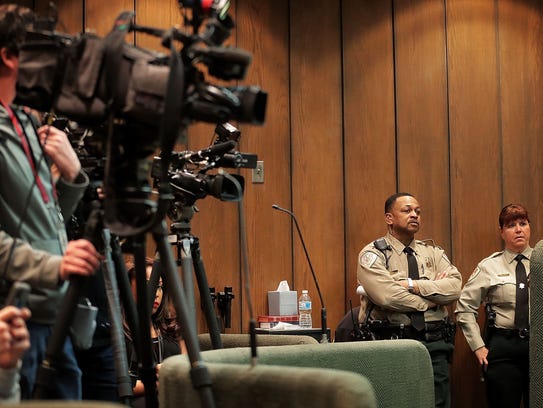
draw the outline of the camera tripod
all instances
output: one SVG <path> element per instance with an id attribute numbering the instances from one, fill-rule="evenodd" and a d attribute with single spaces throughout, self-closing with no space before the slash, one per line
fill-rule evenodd
<path id="1" fill-rule="evenodd" d="M 177 263 L 181 268 L 183 275 L 183 279 L 187 301 L 192 309 L 190 315 L 195 317 L 196 313 L 194 297 L 192 273 L 194 271 L 199 289 L 200 297 L 207 323 L 213 349 L 218 349 L 222 348 L 222 342 L 216 314 L 214 311 L 213 303 L 203 262 L 201 258 L 199 239 L 191 234 L 190 222 L 195 212 L 195 205 L 187 205 L 177 201 L 172 204 L 172 210 L 169 215 L 173 222 L 170 227 L 171 232 L 170 241 L 171 245 L 176 245 L 177 251 Z M 194 332 L 197 331 L 195 319 L 192 322 Z"/>
<path id="2" fill-rule="evenodd" d="M 103 215 L 101 209 L 95 208 L 90 216 L 85 233 L 86 238 L 92 241 L 99 250 L 103 249 L 105 260 L 103 264 L 105 286 L 108 291 L 108 304 L 112 333 L 112 342 L 114 349 L 120 401 L 129 406 L 132 402 L 132 386 L 128 374 L 128 367 L 119 300 L 116 294 L 118 288 L 124 308 L 127 323 L 133 335 L 134 347 L 140 366 L 140 377 L 145 387 L 145 401 L 148 408 L 158 407 L 156 365 L 153 355 L 150 334 L 150 321 L 151 305 L 148 300 L 151 289 L 147 288 L 145 256 L 146 258 L 145 235 L 136 235 L 131 242 L 135 262 L 137 295 L 137 312 L 136 310 L 121 252 L 117 241 L 112 239 L 108 229 L 103 228 Z M 201 359 L 197 337 L 189 316 L 183 285 L 177 273 L 174 260 L 169 246 L 166 225 L 163 219 L 151 228 L 151 233 L 156 244 L 160 259 L 160 273 L 171 298 L 187 349 L 191 367 L 191 378 L 194 388 L 199 392 L 203 407 L 215 407 L 209 373 Z M 38 372 L 34 397 L 40 399 L 56 399 L 54 388 L 55 366 L 61 353 L 74 317 L 76 307 L 87 278 L 77 276 L 70 278 L 70 284 L 61 304 L 47 347 L 46 356 Z M 101 234 L 102 240 L 97 237 Z"/>

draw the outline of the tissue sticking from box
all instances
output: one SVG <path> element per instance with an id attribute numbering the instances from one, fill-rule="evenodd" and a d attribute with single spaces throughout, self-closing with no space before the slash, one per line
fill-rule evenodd
<path id="1" fill-rule="evenodd" d="M 281 292 L 289 291 L 290 290 L 289 288 L 288 281 L 284 280 L 282 280 L 279 284 L 276 291 Z"/>

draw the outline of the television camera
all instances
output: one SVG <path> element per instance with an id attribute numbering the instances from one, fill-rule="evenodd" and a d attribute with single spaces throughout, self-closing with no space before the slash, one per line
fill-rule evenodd
<path id="1" fill-rule="evenodd" d="M 185 170 L 194 159 L 187 160 L 172 152 L 174 145 L 192 122 L 226 123 L 230 120 L 259 125 L 264 124 L 267 94 L 256 86 L 223 86 L 209 82 L 198 66 L 204 65 L 209 75 L 224 81 L 244 79 L 252 54 L 234 47 L 221 45 L 229 36 L 234 24 L 228 13 L 229 2 L 223 0 L 203 1 L 180 1 L 178 5 L 192 9 L 192 34 L 175 28 L 165 30 L 134 24 L 134 12 L 123 12 L 117 18 L 111 32 L 103 38 L 87 33 L 73 37 L 53 31 L 55 23 L 37 23 L 28 29 L 26 39 L 21 48 L 16 102 L 43 112 L 51 111 L 75 121 L 82 127 L 102 136 L 103 155 L 106 159 L 104 167 L 105 223 L 114 234 L 121 236 L 136 235 L 148 230 L 165 216 L 174 186 L 191 184 L 187 190 L 194 192 L 197 199 L 225 188 L 230 177 L 204 175 L 205 170 L 193 175 Z M 131 31 L 145 33 L 159 38 L 168 52 L 157 52 L 125 43 L 125 35 Z M 249 165 L 244 155 L 230 150 L 220 151 L 221 167 Z M 148 181 L 151 168 L 158 183 L 158 200 L 151 198 L 152 189 Z M 158 149 L 160 153 L 160 161 L 151 160 L 150 156 Z M 171 175 L 171 165 L 185 168 Z"/>

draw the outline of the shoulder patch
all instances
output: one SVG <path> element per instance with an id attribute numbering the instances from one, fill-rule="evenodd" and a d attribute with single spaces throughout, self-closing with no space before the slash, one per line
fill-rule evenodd
<path id="1" fill-rule="evenodd" d="M 433 239 L 427 239 L 423 240 L 417 240 L 416 242 L 422 245 L 427 246 L 436 247 L 436 245 Z"/>
<path id="2" fill-rule="evenodd" d="M 468 280 L 468 282 L 471 281 L 476 278 L 480 274 L 481 270 L 479 267 L 475 267 L 477 268 L 473 271 Z"/>
<path id="3" fill-rule="evenodd" d="M 360 255 L 359 261 L 361 265 L 367 267 L 371 267 L 375 261 L 378 257 L 378 255 L 372 252 L 368 251 Z"/>

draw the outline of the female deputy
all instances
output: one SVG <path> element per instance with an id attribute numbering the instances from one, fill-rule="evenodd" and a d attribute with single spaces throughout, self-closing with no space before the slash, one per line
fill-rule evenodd
<path id="1" fill-rule="evenodd" d="M 524 407 L 529 407 L 529 329 L 528 290 L 529 260 L 533 249 L 529 246 L 530 236 L 530 224 L 527 210 L 521 204 L 509 204 L 503 208 L 499 216 L 499 225 L 500 233 L 505 245 L 505 250 L 493 254 L 479 263 L 464 287 L 456 308 L 457 320 L 467 341 L 483 370 L 486 387 L 487 400 L 489 408 L 502 407 L 519 407 L 523 398 Z M 476 319 L 481 302 L 485 304 L 487 319 L 483 336 Z"/>

